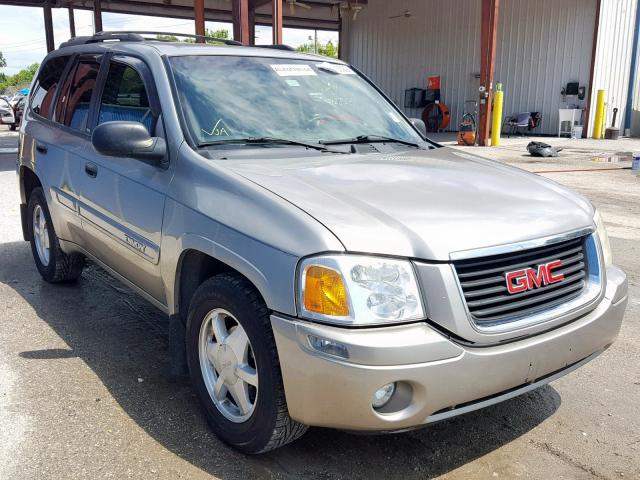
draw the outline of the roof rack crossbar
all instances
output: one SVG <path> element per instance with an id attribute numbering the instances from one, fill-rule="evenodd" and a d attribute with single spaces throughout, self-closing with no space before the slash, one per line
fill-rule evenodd
<path id="1" fill-rule="evenodd" d="M 213 37 L 204 35 L 190 34 L 175 32 L 149 31 L 118 31 L 113 33 L 118 33 L 144 35 L 160 35 L 169 36 L 182 37 L 215 41 L 228 45 L 237 46 L 242 46 L 243 44 L 235 40 L 225 38 Z M 102 33 L 111 33 L 113 32 L 99 32 Z M 155 37 L 150 40 L 157 40 Z"/>
<path id="2" fill-rule="evenodd" d="M 114 40 L 132 42 L 141 42 L 149 40 L 159 40 L 156 38 L 146 38 L 142 35 L 159 35 L 191 38 L 198 39 L 202 39 L 206 41 L 214 41 L 222 43 L 226 45 L 240 46 L 242 43 L 229 39 L 190 34 L 171 32 L 143 31 L 102 31 L 90 36 L 84 36 L 74 37 L 60 45 L 60 48 L 72 46 L 91 44 Z"/>
<path id="3" fill-rule="evenodd" d="M 296 50 L 292 47 L 288 45 L 284 44 L 275 44 L 273 45 L 253 45 L 254 47 L 261 48 L 276 49 L 281 50 L 294 51 Z"/>

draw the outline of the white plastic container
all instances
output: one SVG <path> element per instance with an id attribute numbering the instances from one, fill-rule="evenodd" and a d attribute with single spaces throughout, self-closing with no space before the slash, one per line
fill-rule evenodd
<path id="1" fill-rule="evenodd" d="M 578 139 L 582 138 L 583 128 L 583 126 L 573 126 L 571 132 L 571 138 L 574 139 Z"/>
<path id="2" fill-rule="evenodd" d="M 634 152 L 632 156 L 632 172 L 633 174 L 640 175 L 640 152 Z"/>

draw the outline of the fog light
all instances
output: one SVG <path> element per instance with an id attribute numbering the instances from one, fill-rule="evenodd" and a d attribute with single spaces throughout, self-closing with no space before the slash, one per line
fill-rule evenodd
<path id="1" fill-rule="evenodd" d="M 312 335 L 308 335 L 309 342 L 312 348 L 318 351 L 329 355 L 336 356 L 347 359 L 349 356 L 347 348 L 344 344 L 337 342 L 324 338 L 319 337 Z"/>
<path id="2" fill-rule="evenodd" d="M 376 409 L 381 408 L 387 404 L 395 392 L 396 388 L 396 383 L 391 383 L 386 385 L 385 385 L 376 391 L 373 396 L 372 402 L 372 406 Z"/>

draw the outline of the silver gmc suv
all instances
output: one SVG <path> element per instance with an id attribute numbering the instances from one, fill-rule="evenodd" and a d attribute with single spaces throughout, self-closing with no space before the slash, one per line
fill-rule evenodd
<path id="1" fill-rule="evenodd" d="M 37 270 L 48 283 L 76 281 L 89 258 L 170 316 L 171 370 L 188 372 L 211 427 L 220 438 L 247 454 L 269 451 L 300 437 L 310 425 L 370 432 L 400 431 L 422 426 L 509 399 L 554 380 L 587 363 L 608 348 L 618 335 L 627 300 L 626 275 L 612 263 L 607 233 L 598 212 L 584 197 L 541 177 L 428 141 L 420 121 L 408 119 L 379 89 L 353 67 L 336 60 L 294 52 L 284 47 L 243 47 L 230 40 L 218 45 L 152 41 L 139 33 L 121 32 L 72 39 L 46 57 L 35 79 L 20 129 L 19 174 L 24 239 L 30 241 Z"/>

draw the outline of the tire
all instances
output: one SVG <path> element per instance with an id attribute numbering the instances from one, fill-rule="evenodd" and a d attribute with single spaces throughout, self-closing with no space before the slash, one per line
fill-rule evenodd
<path id="1" fill-rule="evenodd" d="M 304 434 L 308 427 L 289 418 L 275 342 L 266 306 L 254 287 L 243 277 L 237 274 L 225 273 L 216 276 L 204 282 L 196 291 L 190 303 L 186 330 L 187 358 L 191 380 L 211 428 L 221 440 L 244 453 L 255 454 L 270 451 L 295 440 Z M 237 372 L 241 365 L 246 365 L 250 371 L 252 359 L 257 382 L 254 392 L 246 382 L 249 401 L 253 392 L 253 410 L 242 417 L 243 412 L 232 394 L 236 384 L 229 387 L 223 400 L 215 400 L 207 386 L 207 377 L 211 388 L 211 379 L 208 369 L 225 366 Z M 231 348 L 224 345 L 225 341 L 217 343 L 218 334 L 211 330 L 214 336 L 207 339 L 217 341 L 206 345 L 219 345 L 214 362 L 209 360 L 210 356 L 202 351 L 202 341 L 210 325 L 214 323 L 211 318 L 223 319 L 225 325 L 238 325 L 242 327 L 248 339 L 248 363 L 242 364 L 239 359 L 236 367 L 229 367 L 231 362 L 225 362 L 224 357 Z M 237 326 L 232 326 L 228 328 L 229 336 L 236 330 Z M 236 416 L 229 412 L 235 409 L 239 410 Z M 218 379 L 226 375 L 218 374 Z"/>
<path id="2" fill-rule="evenodd" d="M 17 124 L 11 124 L 10 126 L 10 130 L 12 131 L 16 131 L 17 127 Z"/>
<path id="3" fill-rule="evenodd" d="M 31 193 L 28 203 L 28 231 L 32 252 L 37 269 L 45 281 L 52 283 L 75 282 L 81 275 L 85 261 L 84 256 L 77 254 L 68 255 L 62 251 L 52 223 L 50 214 L 42 188 L 36 186 Z M 34 234 L 34 215 L 43 216 L 46 227 L 48 258 L 39 250 L 39 241 Z M 44 242 L 40 242 L 41 249 Z"/>

